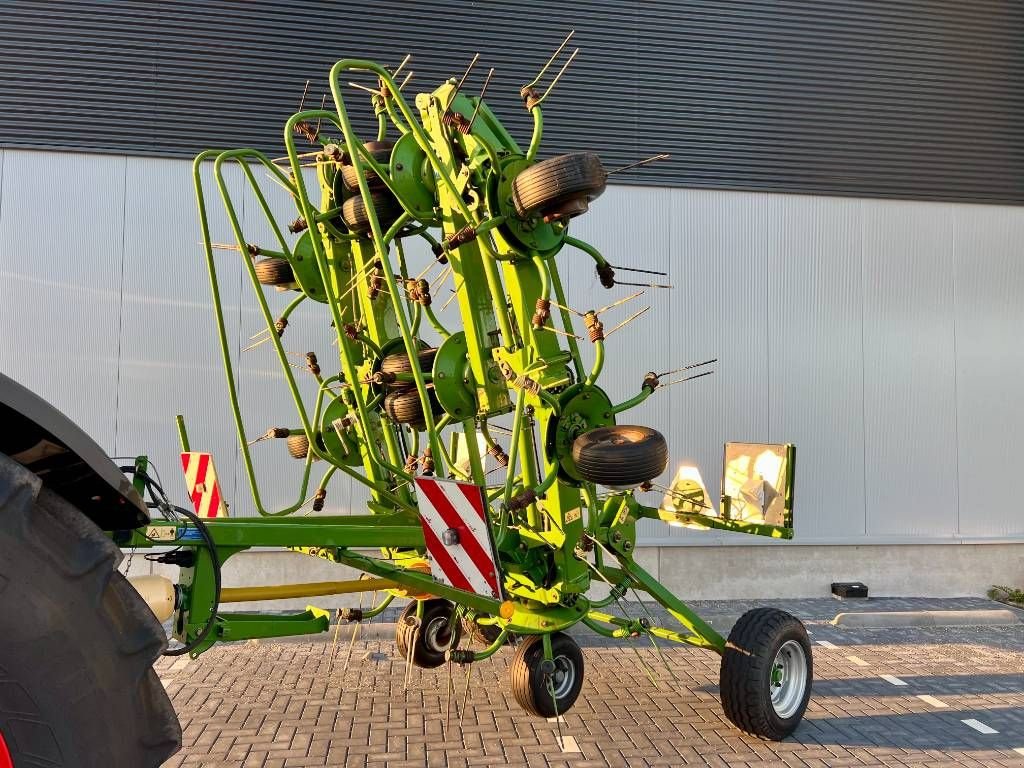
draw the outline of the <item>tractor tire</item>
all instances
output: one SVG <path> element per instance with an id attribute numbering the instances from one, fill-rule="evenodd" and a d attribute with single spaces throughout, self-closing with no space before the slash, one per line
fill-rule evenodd
<path id="1" fill-rule="evenodd" d="M 371 232 L 371 227 L 367 210 L 361 195 L 356 194 L 346 200 L 342 207 L 342 218 L 345 224 L 353 233 L 362 234 Z M 397 199 L 386 189 L 380 189 L 371 192 L 371 200 L 377 215 L 380 226 L 386 228 L 396 221 L 403 210 Z"/>
<path id="2" fill-rule="evenodd" d="M 779 741 L 790 735 L 800 723 L 810 698 L 813 676 L 812 652 L 806 631 L 802 623 L 791 614 L 772 608 L 757 608 L 745 613 L 731 630 L 720 668 L 720 695 L 725 715 L 741 730 L 763 739 Z"/>
<path id="3" fill-rule="evenodd" d="M 390 161 L 391 154 L 394 144 L 388 141 L 381 142 L 372 141 L 364 144 L 376 162 L 387 168 Z M 358 175 L 351 163 L 341 166 L 342 181 L 346 189 L 353 192 L 358 190 Z M 366 168 L 364 163 L 366 181 L 371 190 L 385 189 L 383 181 L 373 170 Z"/>
<path id="4" fill-rule="evenodd" d="M 398 618 L 396 629 L 396 644 L 399 655 L 405 660 L 409 659 L 410 649 L 413 649 L 412 664 L 422 668 L 436 668 L 445 663 L 447 649 L 457 647 L 461 636 L 461 627 L 459 622 L 451 622 L 455 606 L 449 601 L 437 597 L 424 601 L 424 612 L 419 633 L 416 629 L 417 601 L 410 602 Z M 452 631 L 456 634 L 453 643 Z"/>
<path id="5" fill-rule="evenodd" d="M 392 392 L 384 397 L 384 411 L 393 422 L 400 424 L 407 424 L 419 430 L 423 430 L 426 424 L 424 410 L 418 392 L 415 388 L 411 388 L 396 392 Z M 428 397 L 433 415 L 437 416 L 441 414 L 442 410 L 436 398 L 433 388 L 428 388 Z"/>
<path id="6" fill-rule="evenodd" d="M 572 456 L 580 476 L 588 481 L 616 489 L 632 488 L 654 479 L 665 470 L 668 460 L 668 447 L 664 436 L 656 430 L 640 426 L 620 425 L 593 429 L 577 437 L 572 446 Z"/>
<path id="7" fill-rule="evenodd" d="M 295 434 L 288 437 L 286 441 L 288 453 L 294 458 L 300 460 L 305 460 L 309 453 L 310 444 L 308 439 L 305 434 Z M 319 457 L 314 454 L 313 461 L 318 461 Z M 319 445 L 321 440 L 317 440 Z"/>
<path id="8" fill-rule="evenodd" d="M 296 281 L 291 265 L 287 260 L 279 258 L 264 258 L 255 262 L 254 267 L 257 279 L 261 284 L 275 287 L 293 285 Z"/>
<path id="9" fill-rule="evenodd" d="M 408 355 L 403 351 L 385 356 L 380 365 L 380 372 L 385 373 L 397 374 L 404 373 L 410 373 L 412 369 Z M 437 348 L 427 348 L 419 351 L 417 356 L 420 370 L 427 373 L 431 372 Z M 386 386 L 391 391 L 402 391 L 414 388 L 414 382 L 396 381 Z"/>
<path id="10" fill-rule="evenodd" d="M 573 706 L 582 689 L 584 673 L 584 660 L 580 648 L 570 636 L 561 632 L 556 632 L 551 635 L 554 669 L 550 674 L 544 670 L 543 638 L 539 635 L 531 635 L 524 639 L 510 665 L 511 689 L 516 700 L 524 710 L 533 715 L 546 718 L 563 715 Z"/>
<path id="11" fill-rule="evenodd" d="M 574 153 L 559 156 L 539 162 L 519 173 L 512 183 L 513 203 L 518 217 L 529 218 L 538 214 L 546 220 L 565 219 L 577 216 L 587 211 L 590 202 L 602 194 L 606 186 L 607 174 L 598 156 L 593 153 Z"/>
<path id="12" fill-rule="evenodd" d="M 165 630 L 124 576 L 116 570 L 122 556 L 118 548 L 79 510 L 41 485 L 38 477 L 0 455 L 0 613 L 4 618 L 0 639 L 0 764 L 21 768 L 41 766 L 71 768 L 147 768 L 160 765 L 181 747 L 181 730 L 172 705 L 152 665 L 167 645 Z"/>

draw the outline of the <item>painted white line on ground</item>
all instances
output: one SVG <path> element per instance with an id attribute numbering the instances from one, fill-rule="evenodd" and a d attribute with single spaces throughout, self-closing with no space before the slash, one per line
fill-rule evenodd
<path id="1" fill-rule="evenodd" d="M 837 647 L 834 644 L 828 641 L 822 640 L 818 640 L 817 643 L 825 648 L 834 649 Z"/>
<path id="2" fill-rule="evenodd" d="M 847 656 L 846 658 L 850 661 L 856 665 L 861 666 L 868 666 L 868 662 L 867 662 L 860 658 L 856 656 Z"/>
<path id="3" fill-rule="evenodd" d="M 576 740 L 573 736 L 566 736 L 560 739 L 556 735 L 556 740 L 559 744 L 560 748 L 563 753 L 580 753 L 582 752 Z"/>
<path id="4" fill-rule="evenodd" d="M 949 705 L 942 701 L 930 695 L 919 695 L 916 697 L 932 706 L 936 708 L 948 708 Z"/>
<path id="5" fill-rule="evenodd" d="M 961 722 L 982 734 L 995 734 L 999 733 L 997 730 L 990 727 L 976 719 L 963 719 Z"/>
<path id="6" fill-rule="evenodd" d="M 1024 755 L 1024 747 L 1020 747 L 1018 748 L 1014 748 L 1013 752 L 1020 754 L 1020 755 Z"/>
<path id="7" fill-rule="evenodd" d="M 566 722 L 563 716 L 559 715 L 557 718 L 553 717 L 546 718 L 547 722 L 552 723 L 558 722 L 562 723 Z"/>
<path id="8" fill-rule="evenodd" d="M 899 678 L 892 675 L 884 674 L 879 676 L 884 680 L 885 680 L 895 686 L 905 686 L 908 684 Z"/>

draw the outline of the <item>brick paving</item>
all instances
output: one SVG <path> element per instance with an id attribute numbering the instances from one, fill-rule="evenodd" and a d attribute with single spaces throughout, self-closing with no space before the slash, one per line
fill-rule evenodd
<path id="1" fill-rule="evenodd" d="M 830 600 L 774 601 L 806 620 L 814 647 L 815 683 L 806 718 L 793 736 L 779 744 L 744 736 L 724 719 L 718 697 L 718 656 L 703 650 L 645 639 L 621 644 L 578 632 L 587 665 L 583 694 L 561 724 L 535 719 L 520 711 L 507 687 L 509 650 L 472 667 L 468 704 L 462 713 L 466 669 L 414 670 L 408 690 L 404 689 L 405 665 L 395 654 L 391 611 L 351 642 L 351 628 L 342 626 L 336 646 L 327 639 L 219 645 L 195 661 L 160 660 L 157 668 L 179 713 L 184 731 L 184 748 L 167 766 L 282 768 L 293 766 L 641 766 L 680 765 L 747 766 L 1024 766 L 1024 625 L 944 628 L 846 629 L 826 623 L 838 610 L 905 610 L 1003 607 L 981 600 L 835 602 Z M 697 607 L 723 627 L 750 603 L 697 603 Z M 981 733 L 962 721 L 974 720 L 996 733 Z"/>

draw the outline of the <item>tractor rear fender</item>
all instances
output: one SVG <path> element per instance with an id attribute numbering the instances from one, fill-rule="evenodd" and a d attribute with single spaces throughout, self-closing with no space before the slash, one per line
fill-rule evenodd
<path id="1" fill-rule="evenodd" d="M 80 510 L 102 530 L 116 530 L 134 528 L 149 522 L 150 518 L 144 503 L 128 479 L 95 441 L 62 413 L 44 400 L 10 378 L 0 374 L 0 451 L 38 476 L 44 485 Z"/>

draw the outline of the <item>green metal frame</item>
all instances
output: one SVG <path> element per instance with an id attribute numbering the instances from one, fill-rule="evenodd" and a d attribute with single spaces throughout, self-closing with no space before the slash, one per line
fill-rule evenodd
<path id="1" fill-rule="evenodd" d="M 197 205 L 230 404 L 246 474 L 260 518 L 209 521 L 220 562 L 250 547 L 310 548 L 332 561 L 392 580 L 410 590 L 448 598 L 481 620 L 501 627 L 500 639 L 475 657 L 486 658 L 502 645 L 509 633 L 546 635 L 581 622 L 610 637 L 650 636 L 723 651 L 724 639 L 634 561 L 637 519 L 659 517 L 658 510 L 638 503 L 632 491 L 603 494 L 576 475 L 570 453 L 573 439 L 586 430 L 615 423 L 616 415 L 647 399 L 655 389 L 645 385 L 637 396 L 614 406 L 597 384 L 605 358 L 605 341 L 596 339 L 592 366 L 584 364 L 554 257 L 566 244 L 588 254 L 600 271 L 610 267 L 596 247 L 569 235 L 567 222 L 518 217 L 509 198 L 514 176 L 535 163 L 543 132 L 542 97 L 527 100 L 535 128 L 525 154 L 482 99 L 466 96 L 454 79 L 408 103 L 390 72 L 372 61 L 344 58 L 329 73 L 334 110 L 303 110 L 285 121 L 286 168 L 254 149 L 202 152 L 193 165 Z M 240 407 L 201 170 L 209 162 L 273 350 L 293 400 L 297 424 L 286 433 L 306 435 L 311 446 L 294 504 L 271 510 L 264 504 Z M 471 447 L 483 440 L 492 452 L 505 453 L 492 437 L 489 422 L 510 413 L 512 418 L 506 477 L 489 482 L 482 458 L 471 449 L 467 479 L 485 489 L 507 598 L 506 602 L 446 587 L 410 565 L 422 559 L 425 547 L 416 507 L 413 465 L 443 476 L 465 476 L 447 450 L 447 436 L 458 431 Z M 297 278 L 284 319 L 307 297 L 325 305 L 338 348 L 337 372 L 328 376 L 310 368 L 319 388 L 312 404 L 304 401 L 282 339 L 283 323 L 274 316 L 254 267 L 254 252 L 288 260 Z M 195 566 L 183 569 L 175 636 L 191 642 L 210 619 L 214 602 L 213 561 L 191 525 L 160 522 L 118 538 L 125 547 L 190 546 L 197 554 Z M 415 360 L 424 318 L 446 342 L 432 370 L 403 374 L 425 404 L 422 430 L 391 422 L 381 407 L 383 390 L 374 377 L 385 354 L 401 350 Z M 452 275 L 461 325 L 454 334 L 443 326 L 404 252 L 403 239 L 422 236 Z M 194 654 L 221 640 L 325 631 L 327 618 L 313 610 L 285 617 L 217 612 L 215 630 Z M 370 489 L 369 514 L 336 517 L 294 515 L 309 497 L 312 460 L 321 458 L 328 467 L 317 488 L 322 498 L 338 471 Z M 378 80 L 371 104 L 378 119 L 377 141 L 394 131 L 399 136 L 389 164 L 378 163 L 353 128 L 342 79 L 367 74 Z M 268 222 L 274 239 L 272 251 L 248 240 L 224 174 L 226 163 L 239 166 L 249 194 Z M 601 611 L 631 590 L 642 591 L 666 608 L 681 626 L 680 632 Z M 306 232 L 293 246 L 267 200 L 252 168 L 256 167 L 289 193 Z M 679 519 L 720 529 L 789 539 L 792 529 L 687 513 Z M 340 212 L 353 194 L 361 197 L 370 224 L 367 232 L 349 231 Z M 402 204 L 399 217 L 383 220 L 371 196 L 374 177 Z M 592 601 L 587 595 L 595 578 L 612 586 L 611 598 Z M 303 172 L 312 156 L 320 195 L 309 192 Z M 339 180 L 345 164 L 355 172 L 359 189 L 349 192 Z M 435 386 L 448 412 L 436 417 L 429 404 Z M 558 310 L 536 322 L 535 309 L 552 301 Z M 298 134 L 313 141 L 314 153 L 299 152 Z M 183 423 L 178 421 L 184 449 L 189 449 Z M 382 557 L 366 555 L 366 548 L 380 548 Z"/>

